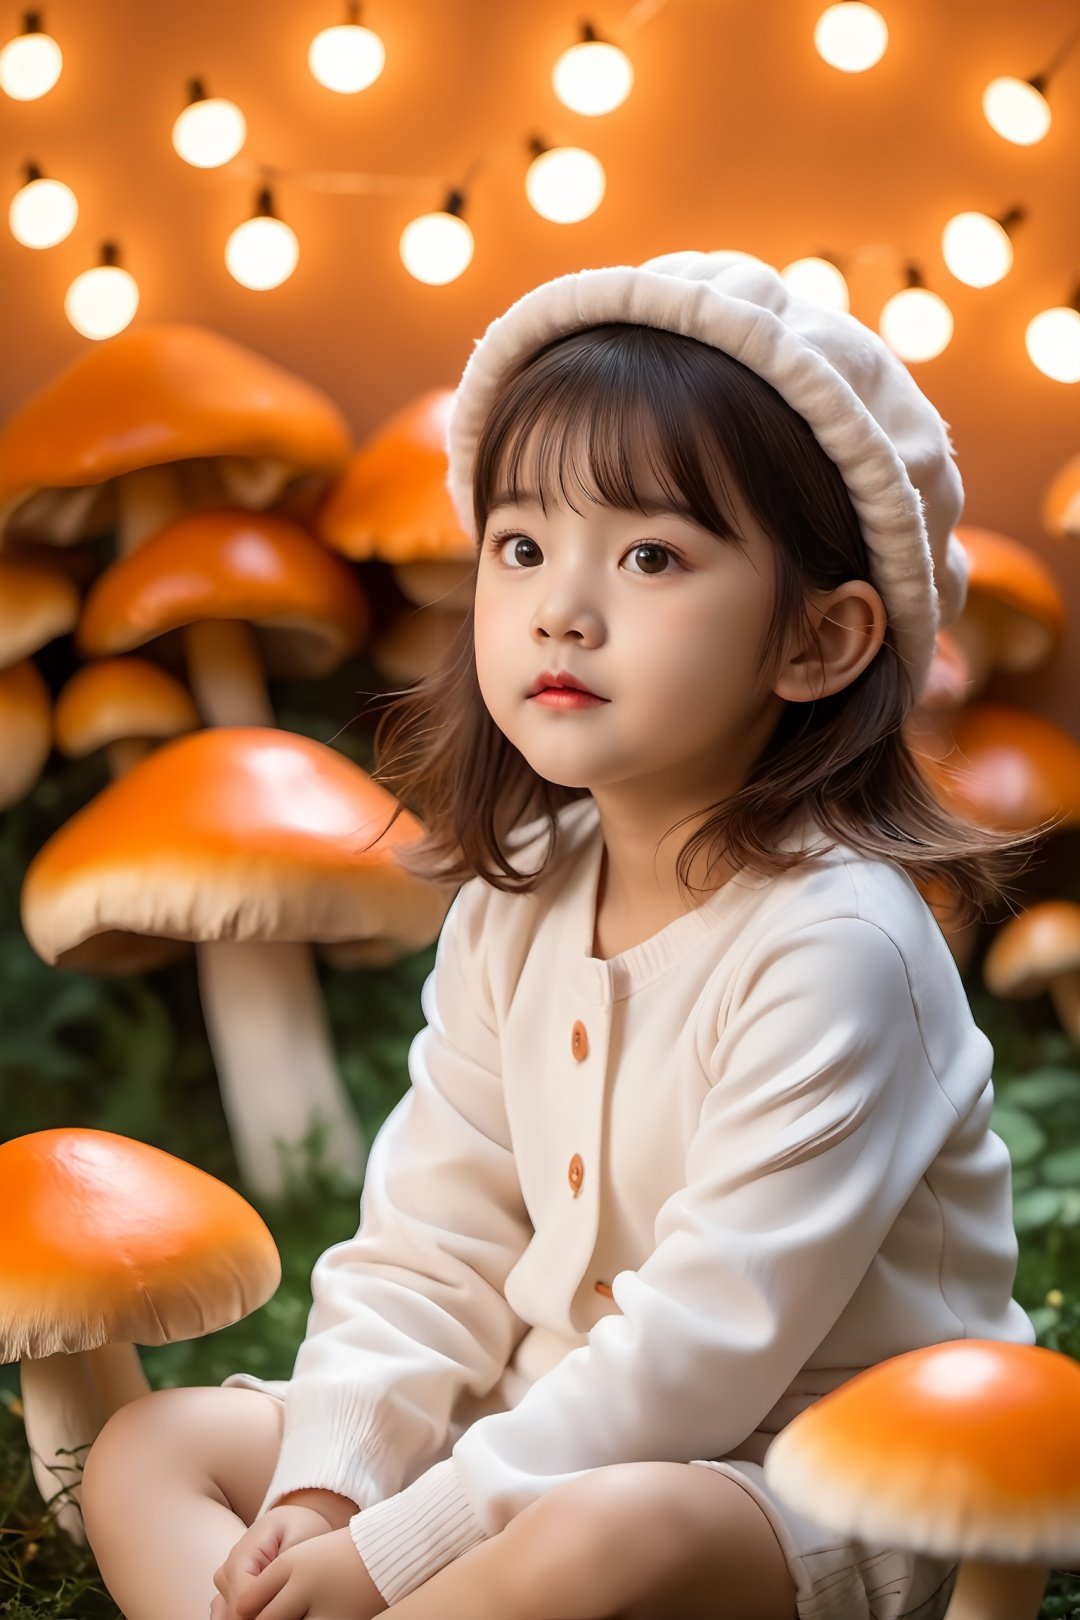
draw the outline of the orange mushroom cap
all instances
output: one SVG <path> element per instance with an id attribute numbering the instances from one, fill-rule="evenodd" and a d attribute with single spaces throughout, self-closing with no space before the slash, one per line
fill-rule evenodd
<path id="1" fill-rule="evenodd" d="M 1041 511 L 1042 525 L 1051 536 L 1061 539 L 1080 537 L 1080 453 L 1070 458 L 1053 478 L 1044 495 Z"/>
<path id="2" fill-rule="evenodd" d="M 415 878 L 398 863 L 395 852 L 422 837 L 422 825 L 405 808 L 390 827 L 397 800 L 348 758 L 309 738 L 272 728 L 216 727 L 167 742 L 106 788 L 56 832 L 30 863 L 22 888 L 22 920 L 29 942 L 46 961 L 81 970 L 115 949 L 117 932 L 195 940 L 282 940 L 319 943 L 370 938 L 395 938 L 406 949 L 420 949 L 436 936 L 452 891 Z"/>
<path id="3" fill-rule="evenodd" d="M 12 556 L 0 557 L 0 666 L 7 666 L 28 657 L 53 639 L 72 630 L 78 618 L 80 601 L 78 588 L 67 572 L 44 560 Z"/>
<path id="4" fill-rule="evenodd" d="M 280 1262 L 274 1240 L 262 1219 L 240 1194 L 207 1173 L 155 1147 L 108 1132 L 61 1127 L 0 1143 L 0 1360 L 7 1362 L 93 1349 L 110 1342 L 158 1345 L 202 1335 L 243 1318 L 271 1297 L 281 1278 Z"/>
<path id="5" fill-rule="evenodd" d="M 955 532 L 968 558 L 968 600 L 980 595 L 1017 616 L 998 660 L 1001 668 L 1020 672 L 1040 664 L 1062 637 L 1066 620 L 1064 596 L 1052 573 L 1032 549 L 1000 533 L 976 526 L 960 525 Z"/>
<path id="6" fill-rule="evenodd" d="M 1080 819 L 1080 746 L 1066 733 L 1042 716 L 1008 705 L 979 703 L 957 712 L 952 722 L 953 749 L 941 759 L 921 757 L 920 765 L 946 803 L 978 824 L 1011 831 L 1027 831 L 1065 812 L 1065 825 Z"/>
<path id="7" fill-rule="evenodd" d="M 1080 905 L 1070 901 L 1047 901 L 1033 906 L 1008 921 L 996 934 L 987 952 L 983 966 L 985 982 L 993 994 L 1003 998 L 1034 996 L 1045 990 L 1058 975 L 1080 970 Z"/>
<path id="8" fill-rule="evenodd" d="M 352 571 L 294 523 L 278 515 L 228 508 L 193 513 L 171 522 L 138 549 L 114 562 L 89 591 L 75 638 L 81 650 L 92 657 L 127 651 L 180 626 L 211 619 L 241 620 L 259 625 L 270 674 L 322 675 L 332 670 L 362 645 L 370 626 L 371 612 L 367 597 Z"/>
<path id="9" fill-rule="evenodd" d="M 904 1353 L 868 1368 L 814 1402 L 780 1431 L 765 1454 L 764 1477 L 792 1507 L 837 1532 L 942 1556 L 1064 1564 L 1080 1555 L 1080 1366 L 1068 1356 L 1040 1347 L 983 1339 L 939 1343 Z"/>
<path id="10" fill-rule="evenodd" d="M 428 392 L 396 413 L 352 456 L 335 486 L 328 494 L 316 516 L 316 530 L 326 543 L 357 561 L 374 557 L 395 564 L 424 560 L 472 560 L 476 547 L 458 523 L 447 487 L 446 429 L 454 390 L 440 389 Z"/>
<path id="11" fill-rule="evenodd" d="M 83 666 L 69 679 L 57 697 L 54 718 L 56 745 L 68 757 L 81 758 L 112 742 L 123 739 L 172 737 L 200 726 L 200 716 L 189 693 L 176 678 L 146 658 L 111 658 Z"/>
<path id="12" fill-rule="evenodd" d="M 91 347 L 11 417 L 0 432 L 0 534 L 45 534 L 65 545 L 85 534 L 105 533 L 114 523 L 111 480 L 141 468 L 208 458 L 223 459 L 227 487 L 230 460 L 254 458 L 280 460 L 289 470 L 287 476 L 329 475 L 346 460 L 351 437 L 344 417 L 328 398 L 304 380 L 219 333 L 195 325 L 162 325 L 132 329 Z"/>
<path id="13" fill-rule="evenodd" d="M 21 800 L 31 791 L 41 775 L 52 747 L 53 729 L 52 699 L 45 681 L 32 661 L 25 660 L 0 671 L 0 809 L 8 808 Z"/>

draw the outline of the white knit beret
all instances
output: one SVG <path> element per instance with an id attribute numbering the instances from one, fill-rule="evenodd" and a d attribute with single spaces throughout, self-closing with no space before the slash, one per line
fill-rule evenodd
<path id="1" fill-rule="evenodd" d="M 475 540 L 472 469 L 483 425 L 509 371 L 556 337 L 606 322 L 639 324 L 684 334 L 723 350 L 763 378 L 801 415 L 841 473 L 867 544 L 873 584 L 883 599 L 899 654 L 909 666 L 916 697 L 923 691 L 933 654 L 936 629 L 958 617 L 967 596 L 966 556 L 953 531 L 962 510 L 963 490 L 946 424 L 919 388 L 904 365 L 879 336 L 852 316 L 819 307 L 795 295 L 773 268 L 745 253 L 687 251 L 654 258 L 641 266 L 589 269 L 555 278 L 519 298 L 476 342 L 453 399 L 448 424 L 448 487 L 462 526 Z"/>

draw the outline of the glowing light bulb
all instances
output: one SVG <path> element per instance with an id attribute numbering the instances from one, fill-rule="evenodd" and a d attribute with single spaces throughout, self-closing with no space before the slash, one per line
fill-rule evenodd
<path id="1" fill-rule="evenodd" d="M 226 266 L 236 281 L 251 290 L 268 290 L 281 284 L 291 276 L 299 260 L 299 242 L 293 230 L 275 215 L 270 192 L 265 189 L 258 194 L 255 215 L 237 227 L 229 236 L 225 250 Z"/>
<path id="2" fill-rule="evenodd" d="M 471 262 L 474 251 L 474 239 L 469 226 L 458 214 L 448 210 L 419 217 L 406 226 L 401 235 L 399 251 L 405 267 L 416 279 L 431 285 L 443 285 L 459 277 Z"/>
<path id="3" fill-rule="evenodd" d="M 9 210 L 9 225 L 15 239 L 29 248 L 43 249 L 56 245 L 70 235 L 78 216 L 78 203 L 72 190 L 61 182 L 43 177 L 34 165 L 27 168 L 28 180 L 13 197 Z"/>
<path id="4" fill-rule="evenodd" d="M 1013 266 L 1013 253 L 1011 241 L 1003 226 L 987 215 L 977 212 L 966 212 L 954 216 L 943 229 L 942 250 L 947 267 L 957 279 L 972 287 L 985 287 L 999 282 Z"/>
<path id="5" fill-rule="evenodd" d="M 38 14 L 26 13 L 24 31 L 8 41 L 0 52 L 0 86 L 13 99 L 23 101 L 41 98 L 56 84 L 62 70 L 63 58 L 59 45 L 51 36 L 41 31 Z"/>
<path id="6" fill-rule="evenodd" d="M 552 72 L 553 87 L 559 100 L 572 111 L 587 116 L 603 115 L 613 110 L 625 101 L 633 85 L 634 75 L 632 64 L 624 52 L 615 45 L 596 39 L 590 26 L 585 24 L 585 38 L 562 53 Z"/>
<path id="7" fill-rule="evenodd" d="M 780 271 L 781 276 L 793 293 L 817 306 L 845 313 L 850 312 L 850 300 L 846 280 L 836 265 L 830 261 L 819 257 L 808 257 L 790 263 Z"/>
<path id="8" fill-rule="evenodd" d="M 133 277 L 115 263 L 116 251 L 114 244 L 106 244 L 102 251 L 102 264 L 78 275 L 70 285 L 65 296 L 64 307 L 69 322 L 81 335 L 94 340 L 106 339 L 125 329 L 132 320 L 139 303 L 139 289 Z"/>
<path id="9" fill-rule="evenodd" d="M 237 105 L 227 99 L 206 97 L 200 81 L 196 80 L 191 83 L 191 100 L 175 120 L 172 131 L 172 143 L 178 155 L 185 161 L 198 168 L 213 168 L 229 162 L 243 148 L 248 128 L 243 113 Z"/>
<path id="10" fill-rule="evenodd" d="M 1043 311 L 1030 320 L 1025 333 L 1025 345 L 1029 356 L 1035 366 L 1049 378 L 1066 383 L 1080 382 L 1080 312 L 1068 306 L 1060 306 Z"/>
<path id="11" fill-rule="evenodd" d="M 560 147 L 540 151 L 529 166 L 525 180 L 527 199 L 538 214 L 554 223 L 574 223 L 586 218 L 596 211 L 605 194 L 606 178 L 603 166 L 593 154 L 577 147 Z"/>
<path id="12" fill-rule="evenodd" d="M 875 65 L 884 54 L 888 41 L 888 29 L 883 17 L 872 7 L 854 0 L 845 0 L 826 9 L 818 19 L 814 32 L 815 47 L 825 62 L 841 71 L 862 72 Z"/>
<path id="13" fill-rule="evenodd" d="M 982 99 L 983 112 L 992 128 L 1004 138 L 1020 145 L 1033 144 L 1044 138 L 1050 128 L 1052 117 L 1051 109 L 1036 84 L 1005 75 L 996 79 L 986 86 Z"/>
<path id="14" fill-rule="evenodd" d="M 942 352 L 951 339 L 954 328 L 953 317 L 946 303 L 936 294 L 922 287 L 909 287 L 891 297 L 882 310 L 879 329 L 888 344 L 905 361 L 921 361 L 933 358 Z"/>
<path id="15" fill-rule="evenodd" d="M 368 28 L 351 22 L 322 30 L 311 42 L 308 52 L 308 64 L 313 77 L 326 88 L 341 94 L 354 94 L 366 89 L 379 78 L 385 64 L 385 48 L 380 37 Z"/>

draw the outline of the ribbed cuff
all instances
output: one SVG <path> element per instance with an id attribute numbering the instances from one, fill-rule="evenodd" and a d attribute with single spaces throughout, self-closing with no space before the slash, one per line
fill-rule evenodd
<path id="1" fill-rule="evenodd" d="M 343 1386 L 316 1384 L 310 1387 L 295 1379 L 286 1394 L 283 1438 L 275 1468 L 259 1511 L 263 1514 L 283 1495 L 306 1487 L 332 1490 L 356 1502 L 361 1509 L 395 1491 L 400 1483 L 400 1465 L 387 1452 L 385 1424 L 378 1424 L 376 1407 L 369 1396 Z"/>
<path id="2" fill-rule="evenodd" d="M 461 1485 L 460 1474 L 453 1458 L 448 1458 L 436 1464 L 403 1491 L 358 1513 L 349 1523 L 350 1534 L 370 1576 L 389 1606 L 396 1602 L 444 1566 L 487 1537 Z"/>

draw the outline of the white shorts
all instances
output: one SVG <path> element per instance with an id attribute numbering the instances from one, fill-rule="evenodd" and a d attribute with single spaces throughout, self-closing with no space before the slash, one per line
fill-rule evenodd
<path id="1" fill-rule="evenodd" d="M 785 1553 L 796 1589 L 796 1607 L 799 1620 L 943 1620 L 960 1565 L 953 1561 L 838 1536 L 780 1503 L 765 1484 L 762 1465 L 747 1459 L 721 1461 L 696 1459 L 692 1465 L 705 1466 L 727 1475 L 748 1490 L 767 1516 Z"/>

